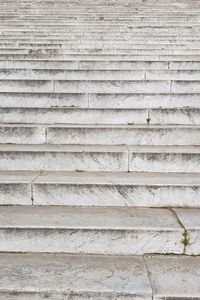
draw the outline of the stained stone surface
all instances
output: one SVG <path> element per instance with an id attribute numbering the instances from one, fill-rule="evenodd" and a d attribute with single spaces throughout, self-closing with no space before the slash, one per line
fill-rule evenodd
<path id="1" fill-rule="evenodd" d="M 200 224 L 199 220 L 200 200 L 200 69 L 200 2 L 195 0 L 108 0 L 67 1 L 59 0 L 1 0 L 0 27 L 0 300 L 181 300 L 200 300 L 200 258 L 194 254 L 200 254 Z"/>
<path id="2" fill-rule="evenodd" d="M 189 241 L 187 247 L 187 254 L 194 255 L 200 255 L 200 210 L 198 209 L 187 209 L 187 211 L 183 209 L 177 209 L 175 210 L 180 220 L 187 231 L 188 233 Z"/>
<path id="3" fill-rule="evenodd" d="M 85 172 L 46 172 L 37 177 L 33 184 L 33 189 L 34 205 L 78 205 L 85 206 L 89 205 L 102 206 L 142 206 L 157 207 L 176 206 L 199 207 L 200 177 L 198 174 L 190 174 L 190 177 L 186 174 L 170 174 L 144 173 L 140 174 L 131 172 L 127 173 Z"/>
<path id="4" fill-rule="evenodd" d="M 142 208 L 76 207 L 22 207 L 5 207 L 1 207 L 0 222 L 0 246 L 2 251 L 29 252 L 59 252 L 76 253 L 117 254 L 169 253 L 183 253 L 183 246 L 182 241 L 184 231 L 171 211 L 164 209 Z"/>
<path id="5" fill-rule="evenodd" d="M 16 299 L 14 300 L 25 299 L 29 300 L 44 299 L 64 300 L 91 299 L 132 299 L 136 300 L 145 299 L 152 300 L 152 292 L 142 257 L 121 257 L 83 256 L 58 255 L 36 254 L 0 254 L 0 297 L 2 292 L 6 292 L 7 296 L 0 299 Z"/>
<path id="6" fill-rule="evenodd" d="M 39 174 L 32 172 L 22 172 L 18 171 L 16 172 L 12 172 L 0 171 L 0 205 L 9 205 L 7 204 L 14 205 L 14 204 L 21 205 L 31 205 L 32 191 L 31 187 L 32 183 L 36 178 Z"/>
<path id="7" fill-rule="evenodd" d="M 128 151 L 126 147 L 122 146 L 117 146 L 113 147 L 107 146 L 100 147 L 96 146 L 84 146 L 62 145 L 49 145 L 0 145 L 0 168 L 7 170 L 29 170 L 36 171 L 40 170 L 45 171 L 45 170 L 58 171 L 115 171 L 119 172 L 128 170 Z"/>
<path id="8" fill-rule="evenodd" d="M 149 272 L 150 280 L 153 288 L 154 300 L 173 299 L 199 299 L 200 295 L 200 261 L 199 257 L 179 256 L 162 256 L 159 255 L 155 256 L 147 256 L 145 259 L 146 265 Z"/>

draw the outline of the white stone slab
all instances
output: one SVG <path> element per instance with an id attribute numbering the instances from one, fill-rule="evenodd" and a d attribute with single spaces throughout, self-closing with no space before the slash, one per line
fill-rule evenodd
<path id="1" fill-rule="evenodd" d="M 6 206 L 1 208 L 0 217 L 0 247 L 1 251 L 20 252 L 55 252 L 78 253 L 109 254 L 135 254 L 139 255 L 145 253 L 177 253 L 181 254 L 183 251 L 183 245 L 181 241 L 183 237 L 183 230 L 172 213 L 168 210 L 164 209 L 132 208 L 107 208 L 84 207 L 80 208 L 70 207 L 10 207 Z"/>
<path id="2" fill-rule="evenodd" d="M 85 207 L 53 207 L 49 206 L 41 207 L 5 207 L 1 207 L 0 220 L 0 245 L 1 251 L 22 252 L 56 252 L 106 254 L 135 254 L 139 255 L 145 253 L 177 253 L 181 254 L 183 250 L 182 240 L 184 231 L 177 221 L 172 212 L 166 209 L 133 208 Z"/>
<path id="3" fill-rule="evenodd" d="M 178 217 L 188 233 L 189 243 L 186 248 L 186 253 L 190 255 L 200 255 L 200 210 L 198 209 L 177 209 L 175 210 L 178 216 Z"/>
<path id="4" fill-rule="evenodd" d="M 195 125 L 189 126 L 182 125 L 177 126 L 163 125 L 114 125 L 94 125 L 68 125 L 64 126 L 58 125 L 54 125 L 46 127 L 46 142 L 50 144 L 82 144 L 107 145 L 105 144 L 114 145 L 200 145 L 200 127 Z"/>
<path id="5" fill-rule="evenodd" d="M 33 124 L 37 123 L 48 124 L 87 124 L 126 124 L 130 123 L 141 124 L 147 124 L 148 112 L 146 109 L 127 110 L 117 109 L 113 110 L 87 109 L 65 108 L 58 108 L 5 108 L 0 108 L 1 122 L 8 123 L 30 123 L 30 119 Z"/>
<path id="6" fill-rule="evenodd" d="M 32 195 L 31 184 L 33 181 L 38 175 L 38 174 L 31 172 L 22 172 L 18 171 L 14 172 L 1 171 L 0 174 L 0 205 L 31 205 L 32 203 Z"/>
<path id="7" fill-rule="evenodd" d="M 54 92 L 54 88 L 53 83 L 52 81 L 44 80 L 20 80 L 0 80 L 0 88 L 1 92 L 48 92 Z"/>
<path id="8" fill-rule="evenodd" d="M 145 259 L 146 263 L 153 289 L 153 299 L 157 300 L 170 299 L 199 299 L 200 295 L 200 257 L 176 256 L 157 256 L 149 256 Z"/>
<path id="9" fill-rule="evenodd" d="M 162 174 L 156 173 L 152 174 L 144 173 L 120 173 L 84 172 L 51 172 L 44 173 L 35 180 L 33 184 L 33 190 L 34 204 L 39 205 L 76 205 L 85 206 L 89 205 L 96 206 L 134 206 L 159 207 L 176 206 L 199 207 L 200 177 L 196 174 Z"/>
<path id="10" fill-rule="evenodd" d="M 84 108 L 88 107 L 88 96 L 85 94 L 66 94 L 44 93 L 16 93 L 10 92 L 12 93 L 1 93 L 0 96 L 0 107 L 13 108 L 13 107 L 18 108 L 27 108 L 31 107 L 40 108 L 61 107 L 61 108 L 70 107 L 80 107 Z"/>
<path id="11" fill-rule="evenodd" d="M 100 300 L 116 299 L 119 300 L 128 300 L 130 299 L 139 300 L 143 299 L 148 300 L 152 299 L 152 293 L 150 285 L 143 261 L 141 257 L 87 256 L 81 256 L 45 254 L 0 254 L 0 266 L 1 272 L 5 275 L 1 277 L 0 284 L 0 295 L 2 300 L 41 300 L 45 299 L 56 300 L 67 300 L 71 299 L 76 300 L 80 299 L 85 300 L 89 299 Z"/>
<path id="12" fill-rule="evenodd" d="M 55 92 L 64 93 L 86 93 L 84 92 L 93 93 L 122 93 L 126 90 L 126 93 L 170 93 L 170 81 L 84 81 L 59 81 L 55 81 Z"/>
<path id="13" fill-rule="evenodd" d="M 145 72 L 142 70 L 129 70 L 131 71 L 123 70 L 119 70 L 121 71 L 115 70 L 68 70 L 56 69 L 52 70 L 42 69 L 4 69 L 0 71 L 0 80 L 8 79 L 13 80 L 19 79 L 24 80 L 28 79 L 31 80 L 92 80 L 90 81 L 99 80 L 145 80 Z"/>
<path id="14" fill-rule="evenodd" d="M 93 94 L 89 95 L 89 107 L 94 108 L 133 108 L 131 109 L 140 108 L 182 108 L 187 107 L 196 108 L 200 108 L 199 98 L 199 94 L 189 94 L 191 93 L 185 94 L 137 94 L 131 93 L 133 94 Z"/>
<path id="15" fill-rule="evenodd" d="M 8 144 L 38 144 L 42 143 L 41 144 L 45 142 L 45 128 L 43 127 L 26 126 L 22 125 L 14 125 L 10 126 L 2 125 L 0 123 L 0 143 L 3 144 L 3 143 Z"/>
<path id="16" fill-rule="evenodd" d="M 131 147 L 130 145 L 129 149 L 130 153 L 129 166 L 129 171 L 140 172 L 138 171 L 147 172 L 185 172 L 200 173 L 200 150 L 198 146 L 194 147 L 195 146 L 174 146 L 176 147 L 168 146 L 145 146 Z"/>
<path id="17" fill-rule="evenodd" d="M 111 171 L 115 172 L 126 171 L 128 170 L 128 151 L 126 147 L 114 146 L 115 147 L 107 146 L 92 146 L 48 145 L 2 145 L 0 147 L 0 170 L 37 170 L 68 171 Z"/>

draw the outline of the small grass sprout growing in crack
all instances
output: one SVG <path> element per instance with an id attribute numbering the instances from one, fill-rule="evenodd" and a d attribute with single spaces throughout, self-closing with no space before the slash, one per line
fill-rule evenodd
<path id="1" fill-rule="evenodd" d="M 181 242 L 182 242 L 185 248 L 190 245 L 190 239 L 189 234 L 185 229 L 185 232 L 183 234 L 183 238 Z"/>

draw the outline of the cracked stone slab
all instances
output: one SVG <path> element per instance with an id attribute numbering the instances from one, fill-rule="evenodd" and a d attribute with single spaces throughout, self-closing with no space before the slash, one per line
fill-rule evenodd
<path id="1" fill-rule="evenodd" d="M 87 256 L 44 254 L 0 254 L 0 296 L 2 300 L 41 300 L 45 299 L 56 300 L 79 300 L 94 299 L 110 300 L 114 299 L 125 300 L 133 299 L 134 300 L 148 300 L 152 299 L 152 292 L 142 257 L 98 256 Z"/>
<path id="2" fill-rule="evenodd" d="M 186 254 L 193 255 L 200 255 L 200 209 L 194 208 L 195 209 L 191 209 L 193 208 L 185 210 L 183 209 L 175 209 L 176 213 L 177 213 L 178 217 L 188 233 L 189 243 L 186 247 Z"/>
<path id="3" fill-rule="evenodd" d="M 101 206 L 134 206 L 157 207 L 177 206 L 184 207 L 182 206 L 190 207 L 194 206 L 199 207 L 200 187 L 200 176 L 197 174 L 185 174 L 149 173 L 127 173 L 83 172 L 45 172 L 34 181 L 33 186 L 34 203 L 37 205 L 79 205 L 84 206 L 88 205 Z"/>
<path id="4" fill-rule="evenodd" d="M 200 295 L 200 257 L 178 256 L 166 256 L 156 255 L 154 256 L 149 256 L 145 257 L 145 260 L 151 283 L 153 290 L 153 299 L 157 300 L 176 299 L 199 299 Z"/>
<path id="5" fill-rule="evenodd" d="M 182 242 L 184 230 L 180 225 L 172 212 L 166 209 L 140 208 L 95 207 L 35 206 L 20 206 L 16 207 L 2 206 L 0 214 L 0 247 L 1 251 L 20 252 L 55 252 L 78 253 L 131 255 L 149 253 L 170 253 L 179 254 L 183 253 L 183 246 Z"/>
<path id="6" fill-rule="evenodd" d="M 31 201 L 32 193 L 31 184 L 33 180 L 39 175 L 33 172 L 22 172 L 18 171 L 14 172 L 4 171 L 0 171 L 0 205 L 31 205 Z"/>

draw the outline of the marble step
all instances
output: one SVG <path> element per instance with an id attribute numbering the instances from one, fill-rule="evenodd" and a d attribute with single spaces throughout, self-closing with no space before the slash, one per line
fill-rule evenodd
<path id="1" fill-rule="evenodd" d="M 0 67 L 3 69 L 33 69 L 52 70 L 56 69 L 65 70 L 78 70 L 76 69 L 83 70 L 129 70 L 127 71 L 134 70 L 166 70 L 166 72 L 170 72 L 171 69 L 177 71 L 181 70 L 186 71 L 200 71 L 200 62 L 171 62 L 149 61 L 109 61 L 101 60 L 103 61 L 96 60 L 92 60 L 93 58 L 92 56 L 90 60 L 86 61 L 82 61 L 52 60 L 0 60 Z M 7 72 L 7 70 L 2 70 L 3 72 Z"/>
<path id="2" fill-rule="evenodd" d="M 29 60 L 30 61 L 35 60 L 39 60 L 38 61 L 47 59 L 48 60 L 56 61 L 65 60 L 70 61 L 68 60 L 75 61 L 89 61 L 93 60 L 100 61 L 104 60 L 105 61 L 121 61 L 119 62 L 128 61 L 150 61 L 173 62 L 200 62 L 200 56 L 198 55 L 144 55 L 140 55 L 114 54 L 98 54 L 98 52 L 95 56 L 94 53 L 88 54 L 74 53 L 76 54 L 58 54 L 54 55 L 48 54 L 48 56 L 44 54 L 40 54 L 36 55 L 32 54 L 8 54 L 6 55 L 0 54 L 0 61 L 8 60 L 19 61 Z"/>
<path id="3" fill-rule="evenodd" d="M 1 300 L 61 300 L 66 299 L 79 300 L 85 300 L 89 299 L 98 300 L 107 300 L 109 299 L 122 300 L 128 299 L 133 300 L 137 300 L 141 299 L 146 300 L 160 300 L 164 298 L 173 299 L 198 299 L 200 295 L 199 287 L 200 283 L 199 277 L 200 257 L 194 257 L 175 255 L 147 255 L 143 257 L 135 256 L 110 256 L 88 255 L 53 254 L 17 253 L 2 253 L 0 256 L 0 267 L 3 275 L 0 281 L 0 294 Z"/>
<path id="4" fill-rule="evenodd" d="M 85 108 L 64 108 L 60 107 L 58 108 L 0 108 L 1 123 L 21 123 L 28 124 L 30 123 L 35 124 L 93 124 L 97 125 L 101 124 L 108 125 L 132 125 L 136 124 L 149 125 L 169 125 L 173 124 L 186 125 L 200 125 L 200 109 L 194 108 L 174 108 L 166 109 L 162 108 L 152 109 L 142 109 L 138 108 L 134 109 L 127 109 L 117 108 L 113 109 Z"/>
<path id="5" fill-rule="evenodd" d="M 0 92 L 0 107 L 9 108 L 39 108 L 85 108 L 110 109 L 159 109 L 163 108 L 168 109 L 179 109 L 189 108 L 200 109 L 200 94 L 196 93 L 192 94 L 188 93 L 182 94 L 158 94 L 150 93 L 142 94 L 128 93 L 130 94 L 122 93 L 114 93 L 110 94 L 94 93 L 89 94 L 85 93 L 16 93 L 12 92 L 8 93 L 4 93 Z"/>
<path id="6" fill-rule="evenodd" d="M 4 275 L 2 277 L 0 281 L 0 294 L 1 300 L 42 300 L 46 299 L 53 300 L 62 300 L 66 299 L 79 300 L 85 300 L 90 299 L 97 300 L 101 299 L 103 300 L 114 299 L 118 300 L 133 299 L 141 299 L 148 300 L 152 299 L 152 292 L 143 257 L 109 256 L 92 255 L 90 256 L 86 255 L 48 254 L 28 254 L 8 253 L 6 254 L 0 254 L 0 267 Z M 40 284 L 37 279 L 37 278 L 40 278 Z M 192 279 L 196 278 L 193 274 Z M 197 260 L 193 259 L 194 263 Z M 27 275 L 27 268 L 29 271 Z"/>
<path id="7" fill-rule="evenodd" d="M 129 207 L 181 207 L 200 208 L 199 198 L 200 194 L 200 176 L 196 173 L 187 174 L 159 173 L 145 173 L 123 172 L 119 173 L 91 172 L 71 172 L 19 171 L 0 171 L 0 205 L 49 205 L 80 206 Z"/>
<path id="8" fill-rule="evenodd" d="M 176 93 L 180 94 L 189 93 L 193 94 L 196 93 L 200 93 L 200 81 L 196 81 L 156 80 L 122 81 L 124 80 L 87 80 L 54 80 L 0 80 L 0 88 L 1 92 L 28 93 L 71 93 L 134 93 L 138 94 L 145 93 L 143 94 L 152 93 Z"/>
<path id="9" fill-rule="evenodd" d="M 7 48 L 0 49 L 0 54 L 4 55 L 15 54 L 27 54 L 29 53 L 34 54 L 38 54 L 39 53 L 48 55 L 49 54 L 53 55 L 54 54 L 63 55 L 78 52 L 84 51 L 84 52 L 97 50 L 99 53 L 99 48 L 103 50 L 100 51 L 107 53 L 112 53 L 114 52 L 120 54 L 127 53 L 125 54 L 138 55 L 200 55 L 200 49 L 180 50 L 168 50 L 170 49 L 162 50 L 158 50 L 154 49 L 150 50 L 143 49 L 139 50 L 131 49 L 133 48 L 132 44 L 122 44 L 115 43 L 114 40 L 112 45 L 111 47 L 108 43 L 96 44 L 92 44 L 70 45 L 66 46 L 61 49 L 51 49 L 43 47 L 42 49 L 38 49 L 32 48 L 29 49 L 25 48 L 17 49 L 19 48 L 13 49 Z"/>
<path id="10" fill-rule="evenodd" d="M 164 80 L 168 80 L 191 81 L 200 81 L 200 71 L 196 70 L 191 71 L 181 70 L 146 70 L 148 71 L 142 70 L 71 70 L 55 69 L 51 70 L 43 69 L 2 69 L 0 72 L 0 80 L 68 80 L 85 81 L 83 80 L 94 81 L 100 80 L 104 81 L 117 80 L 128 81 L 133 80 L 137 81 L 146 80 L 157 80 L 155 81 Z"/>
<path id="11" fill-rule="evenodd" d="M 127 37 L 123 40 L 118 38 L 120 38 L 121 37 L 116 37 L 115 44 L 120 45 L 124 44 L 125 40 L 128 46 L 129 44 L 133 50 L 162 50 L 163 48 L 169 50 L 199 50 L 200 48 L 200 44 L 198 43 L 188 45 L 184 44 L 165 44 L 164 48 L 163 45 L 155 44 L 141 44 L 143 43 L 136 44 L 132 44 L 131 42 L 132 36 L 127 36 L 126 30 L 122 33 Z M 17 49 L 66 49 L 64 48 L 70 49 L 69 47 L 69 43 L 63 41 L 62 44 L 57 43 L 59 44 L 53 43 L 53 44 L 46 42 L 46 43 L 30 41 L 28 42 L 15 41 L 15 42 L 10 41 L 10 37 L 6 42 L 1 40 L 1 34 L 0 36 L 0 49 L 12 49 L 17 47 Z M 71 44 L 80 44 L 76 39 L 72 39 L 72 36 L 71 38 Z M 104 40 L 105 45 L 112 45 L 112 41 L 105 39 L 107 40 Z M 90 40 L 88 40 L 89 44 L 92 45 L 98 41 L 99 45 L 100 43 L 99 39 L 94 42 L 95 41 Z M 20 30 L 18 30 L 11 32 L 16 35 L 15 36 L 20 34 Z M 36 32 L 40 32 L 40 34 L 44 35 L 48 34 L 48 31 L 44 32 L 38 31 Z M 87 45 L 84 38 L 84 40 L 80 40 L 82 45 Z M 31 32 L 29 28 L 29 30 L 26 30 L 27 35 L 29 36 L 30 32 Z M 58 29 L 58 32 L 63 30 L 62 29 Z M 10 29 L 9 31 L 9 35 L 11 33 Z M 64 32 L 67 29 L 63 29 Z M 0 29 L 1 31 L 1 27 L 0 25 Z"/>
<path id="12" fill-rule="evenodd" d="M 132 255 L 140 255 L 146 253 L 169 253 L 180 254 L 184 253 L 184 244 L 182 241 L 186 230 L 179 224 L 179 221 L 174 213 L 167 209 L 155 208 L 97 207 L 43 206 L 1 206 L 0 219 L 0 252 L 51 252 L 74 253 L 105 254 Z"/>
<path id="13" fill-rule="evenodd" d="M 1 144 L 0 147 L 0 170 L 34 170 L 65 171 L 98 171 L 121 172 L 131 171 L 134 172 L 159 172 L 190 173 L 200 173 L 200 167 L 199 163 L 200 155 L 200 146 L 101 146 L 97 145 L 92 146 L 70 145 L 12 145 L 9 144 L 5 145 Z"/>
<path id="14" fill-rule="evenodd" d="M 185 93 L 189 92 L 194 93 L 200 93 L 200 85 L 198 81 L 173 81 L 172 83 L 169 81 L 147 81 L 143 80 L 139 81 L 131 81 L 109 80 L 97 80 L 93 81 L 89 80 L 88 81 L 82 80 L 67 80 L 69 81 L 61 80 L 0 80 L 0 88 L 1 92 L 10 92 L 21 93 L 25 92 L 30 93 L 36 93 L 40 92 L 47 93 L 109 93 L 168 93 Z"/>
<path id="15" fill-rule="evenodd" d="M 53 144 L 62 145 L 66 144 L 71 145 L 144 145 L 152 145 L 156 146 L 161 145 L 200 145 L 200 126 L 192 125 L 115 125 L 88 125 L 84 124 L 78 125 L 60 125 L 38 124 L 0 124 L 0 144 Z"/>
<path id="16" fill-rule="evenodd" d="M 69 61 L 65 60 L 65 61 L 59 60 L 61 61 L 45 60 L 23 60 L 25 61 L 19 60 L 2 60 L 0 63 L 0 67 L 2 68 L 2 72 L 8 72 L 7 68 L 8 69 L 25 69 L 30 70 L 28 69 L 49 70 L 55 69 L 66 70 L 121 70 L 125 71 L 136 70 L 154 70 L 152 71 L 159 70 L 166 70 L 166 73 L 170 73 L 170 70 L 177 71 L 183 70 L 183 75 L 185 71 L 200 71 L 200 62 L 171 62 L 149 61 L 103 61 L 105 60 L 100 61 L 96 60 L 80 61 Z M 15 70 L 12 72 L 16 72 Z"/>

